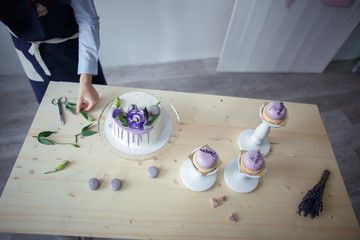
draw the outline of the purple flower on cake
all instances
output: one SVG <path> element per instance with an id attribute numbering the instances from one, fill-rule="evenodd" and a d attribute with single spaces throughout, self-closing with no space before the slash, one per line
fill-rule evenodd
<path id="1" fill-rule="evenodd" d="M 145 110 L 139 110 L 133 109 L 128 112 L 126 119 L 129 125 L 129 128 L 134 129 L 143 129 L 143 125 L 144 125 L 148 122 L 147 117 Z"/>
<path id="2" fill-rule="evenodd" d="M 119 109 L 114 109 L 113 114 L 112 112 L 112 117 L 115 118 L 117 118 L 118 115 L 125 116 L 126 116 L 126 112 L 121 108 Z"/>

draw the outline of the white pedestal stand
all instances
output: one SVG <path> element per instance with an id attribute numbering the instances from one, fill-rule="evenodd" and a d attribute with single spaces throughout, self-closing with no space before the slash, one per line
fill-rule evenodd
<path id="1" fill-rule="evenodd" d="M 268 154 L 270 150 L 270 142 L 267 136 L 269 132 L 271 127 L 275 128 L 279 128 L 282 126 L 274 124 L 273 124 L 264 120 L 262 117 L 262 113 L 264 105 L 263 104 L 260 108 L 259 113 L 260 118 L 263 122 L 255 129 L 248 129 L 241 132 L 238 138 L 238 145 L 241 151 L 242 150 L 260 150 L 260 151 L 264 156 Z"/>
<path id="2" fill-rule="evenodd" d="M 251 175 L 246 173 L 240 172 L 240 156 L 239 154 L 238 158 L 232 160 L 225 166 L 224 173 L 224 178 L 227 185 L 234 191 L 240 193 L 248 193 L 253 191 L 258 185 L 260 176 L 258 175 Z M 267 168 L 266 161 L 265 162 L 265 167 L 264 171 L 266 172 Z"/>
<path id="3" fill-rule="evenodd" d="M 180 173 L 182 181 L 186 187 L 193 191 L 199 192 L 208 190 L 209 189 L 214 185 L 217 178 L 217 171 L 218 171 L 220 167 L 219 165 L 216 169 L 204 176 L 197 170 L 190 159 L 187 159 L 182 165 Z"/>

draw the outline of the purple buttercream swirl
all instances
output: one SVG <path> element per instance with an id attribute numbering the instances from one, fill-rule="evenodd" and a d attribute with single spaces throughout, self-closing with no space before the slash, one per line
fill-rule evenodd
<path id="1" fill-rule="evenodd" d="M 260 170 L 263 166 L 264 162 L 264 158 L 260 152 L 261 151 L 251 150 L 247 152 L 246 152 L 243 157 L 243 162 L 244 164 L 249 170 L 256 171 Z"/>
<path id="2" fill-rule="evenodd" d="M 200 149 L 199 150 L 196 156 L 196 160 L 199 165 L 204 168 L 211 168 L 215 166 L 217 162 L 218 158 L 218 156 L 216 152 L 213 149 L 205 147 Z"/>
<path id="3" fill-rule="evenodd" d="M 274 102 L 270 102 L 267 106 L 265 111 L 268 116 L 273 119 L 277 120 L 281 120 L 285 118 L 287 111 L 286 107 L 284 106 L 283 102 L 276 101 Z"/>

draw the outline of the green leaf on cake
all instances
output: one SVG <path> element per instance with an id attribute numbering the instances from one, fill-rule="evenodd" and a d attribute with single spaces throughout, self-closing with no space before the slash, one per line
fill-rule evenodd
<path id="1" fill-rule="evenodd" d="M 151 117 L 151 118 L 146 125 L 147 126 L 151 126 L 155 120 L 159 117 L 160 114 L 158 114 Z"/>
<path id="2" fill-rule="evenodd" d="M 125 117 L 121 115 L 117 115 L 117 116 L 121 123 L 124 127 L 128 127 L 129 125 Z"/>
<path id="3" fill-rule="evenodd" d="M 148 119 L 148 124 L 147 122 L 146 126 L 151 126 L 155 120 L 159 117 L 160 114 L 158 114 L 151 116 L 151 112 L 157 107 L 159 106 L 161 102 L 159 101 L 158 103 L 154 105 L 148 113 L 149 118 Z"/>
<path id="4" fill-rule="evenodd" d="M 117 109 L 120 107 L 120 99 L 119 98 L 115 98 L 114 103 L 114 108 Z"/>
<path id="5" fill-rule="evenodd" d="M 149 113 L 146 107 L 144 109 L 146 119 L 148 120 L 149 118 Z"/>

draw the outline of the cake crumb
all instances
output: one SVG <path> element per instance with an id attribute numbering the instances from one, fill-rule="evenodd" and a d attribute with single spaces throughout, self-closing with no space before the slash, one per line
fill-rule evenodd
<path id="1" fill-rule="evenodd" d="M 211 199 L 212 203 L 212 207 L 214 208 L 218 206 L 223 202 L 227 200 L 227 197 L 223 195 L 218 198 L 213 198 Z"/>
<path id="2" fill-rule="evenodd" d="M 236 214 L 234 213 L 232 213 L 228 218 L 228 220 L 234 223 L 236 223 L 238 220 L 238 218 Z"/>
<path id="3" fill-rule="evenodd" d="M 212 200 L 212 207 L 214 208 L 218 206 L 219 206 L 220 203 L 219 203 L 218 199 L 214 198 L 210 199 Z"/>
<path id="4" fill-rule="evenodd" d="M 227 197 L 223 195 L 219 197 L 219 200 L 222 201 L 226 201 L 227 199 Z"/>

